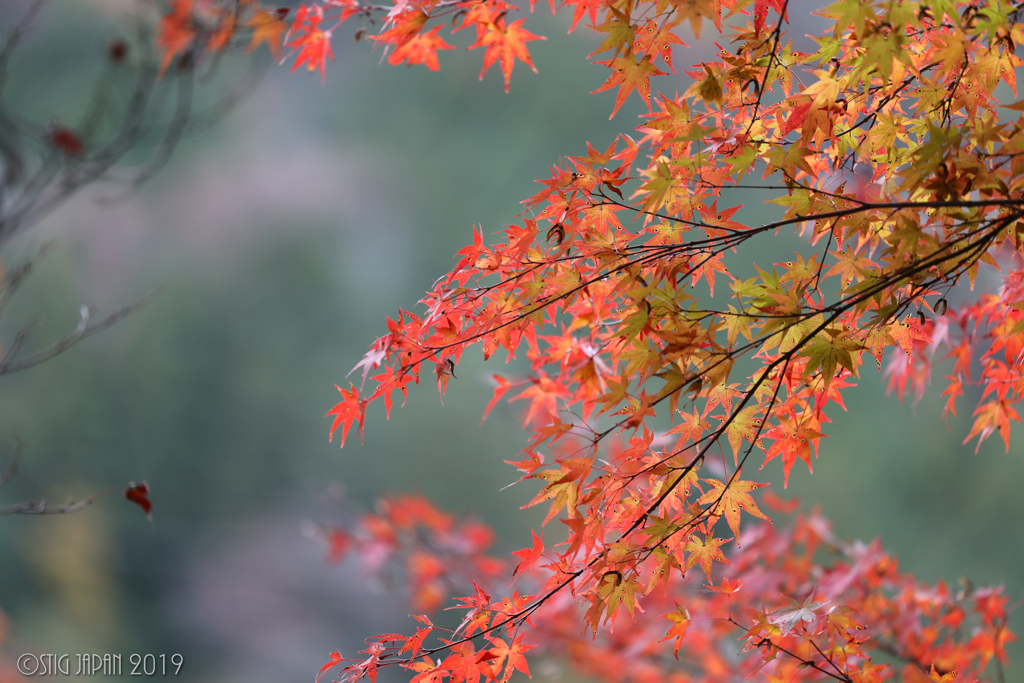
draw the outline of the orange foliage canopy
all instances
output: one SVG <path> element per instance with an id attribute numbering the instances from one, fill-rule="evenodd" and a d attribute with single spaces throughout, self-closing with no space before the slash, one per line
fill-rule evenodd
<path id="1" fill-rule="evenodd" d="M 944 394 L 954 415 L 965 384 L 981 388 L 969 440 L 999 435 L 1006 445 L 1024 389 L 1024 102 L 1014 102 L 1024 6 L 997 0 L 840 0 L 817 10 L 830 24 L 808 52 L 796 50 L 787 35 L 790 12 L 808 10 L 787 0 L 561 0 L 561 7 L 605 36 L 597 63 L 613 71 L 600 90 L 618 89 L 613 114 L 635 91 L 650 107 L 633 132 L 553 167 L 540 192 L 525 201 L 528 215 L 489 245 L 480 233 L 422 301 L 423 313 L 400 311 L 360 364 L 363 381 L 341 390 L 331 431 L 362 427 L 369 404 L 404 395 L 426 366 L 444 391 L 466 348 L 479 344 L 485 356 L 524 349 L 532 369 L 527 378 L 497 378 L 496 396 L 522 401 L 532 435 L 515 466 L 541 487 L 533 502 L 568 527 L 567 543 L 547 549 L 540 538 L 518 554 L 517 589 L 495 600 L 491 568 L 476 559 L 482 551 L 436 512 L 414 519 L 431 533 L 405 535 L 393 512 L 364 520 L 339 549 L 373 558 L 402 549 L 414 601 L 425 610 L 440 603 L 457 570 L 471 594 L 458 600 L 466 618 L 454 632 L 436 628 L 425 615 L 416 634 L 372 637 L 362 659 L 331 658 L 350 682 L 394 663 L 406 667 L 415 683 L 498 681 L 527 668 L 525 654 L 534 644 L 560 653 L 606 681 L 715 681 L 759 671 L 770 681 L 940 681 L 998 677 L 1008 641 L 1007 600 L 997 589 L 961 590 L 919 584 L 877 545 L 842 544 L 814 513 L 778 530 L 768 523 L 742 470 L 778 458 L 787 476 L 799 460 L 810 468 L 834 408 L 865 371 L 883 368 L 896 394 L 922 396 L 937 360 L 954 359 Z M 295 64 L 325 71 L 331 33 L 348 20 L 384 19 L 372 40 L 390 53 L 389 62 L 439 67 L 440 21 L 476 30 L 471 48 L 485 47 L 484 68 L 499 63 L 507 85 L 516 59 L 532 66 L 526 43 L 534 38 L 504 0 L 403 0 L 383 7 L 350 0 L 302 4 L 281 38 Z M 239 44 L 278 44 L 257 1 L 175 1 L 157 35 L 165 60 L 227 48 L 221 33 L 230 16 Z M 656 91 L 656 79 L 686 47 L 681 32 L 699 37 L 710 26 L 726 38 L 715 57 L 687 71 L 690 86 L 674 97 Z M 776 191 L 777 219 L 753 223 L 739 212 L 735 192 L 752 185 Z M 785 229 L 799 236 L 801 247 L 789 262 L 752 265 L 757 246 Z"/>

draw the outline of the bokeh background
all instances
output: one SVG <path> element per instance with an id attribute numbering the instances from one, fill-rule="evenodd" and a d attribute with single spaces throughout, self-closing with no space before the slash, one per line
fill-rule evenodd
<path id="1" fill-rule="evenodd" d="M 322 547 L 299 532 L 304 520 L 330 522 L 340 513 L 329 492 L 344 488 L 352 505 L 368 505 L 382 492 L 421 492 L 451 511 L 473 514 L 497 529 L 499 553 L 525 546 L 542 514 L 518 509 L 536 492 L 529 482 L 501 491 L 517 474 L 505 463 L 525 441 L 515 406 L 498 408 L 482 427 L 479 412 L 489 398 L 488 371 L 515 371 L 469 353 L 442 404 L 428 381 L 385 423 L 382 410 L 371 411 L 363 445 L 353 433 L 344 451 L 327 442 L 327 412 L 341 382 L 399 307 L 411 308 L 480 225 L 488 236 L 514 220 L 548 166 L 632 128 L 642 105 L 633 100 L 610 122 L 613 92 L 592 95 L 607 73 L 583 59 L 600 41 L 585 27 L 567 36 L 568 20 L 539 12 L 528 28 L 549 38 L 530 44 L 539 75 L 518 65 L 508 95 L 496 69 L 478 81 L 481 53 L 444 52 L 439 73 L 381 65 L 379 54 L 339 30 L 325 85 L 314 75 L 272 66 L 258 88 L 213 130 L 184 142 L 167 168 L 136 193 L 111 186 L 88 187 L 0 254 L 9 267 L 53 237 L 57 244 L 4 317 L 0 337 L 8 343 L 24 320 L 43 314 L 40 345 L 72 328 L 82 303 L 110 311 L 161 285 L 163 293 L 151 306 L 48 363 L 0 380 L 0 442 L 16 435 L 24 444 L 20 474 L 0 491 L 0 505 L 39 495 L 57 501 L 145 478 L 153 489 L 155 527 L 132 505 L 112 497 L 75 516 L 0 516 L 0 608 L 6 616 L 0 645 L 5 653 L 182 653 L 181 681 L 309 682 L 333 649 L 354 653 L 366 635 L 409 628 L 401 591 L 366 582 L 354 565 L 327 565 Z M 880 537 L 905 569 L 924 579 L 1004 584 L 1014 601 L 1024 592 L 1024 454 L 1019 427 L 1009 453 L 995 437 L 979 449 L 964 445 L 972 396 L 946 429 L 938 396 L 929 395 L 915 407 L 885 396 L 882 377 L 869 369 L 848 399 L 849 412 L 835 414 L 812 476 L 798 465 L 783 496 L 798 495 L 805 511 L 818 504 L 844 539 Z M 127 31 L 134 4 L 117 0 L 50 0 L 11 66 L 6 101 L 35 121 L 71 120 L 91 90 L 111 36 Z M 793 242 L 783 236 L 761 246 L 758 265 L 789 259 Z M 759 222 L 773 215 L 758 197 L 746 197 L 745 217 Z M 695 63 L 715 49 L 707 37 L 675 63 Z M 1 0 L 0 25 L 8 27 L 26 3 Z M 1006 680 L 1023 682 L 1022 647 L 1016 646 Z M 665 76 L 661 88 L 671 94 L 684 80 Z M 228 81 L 242 66 L 226 62 L 222 70 Z M 540 676 L 556 680 L 561 670 L 548 666 Z M 771 465 L 757 477 L 781 477 Z"/>

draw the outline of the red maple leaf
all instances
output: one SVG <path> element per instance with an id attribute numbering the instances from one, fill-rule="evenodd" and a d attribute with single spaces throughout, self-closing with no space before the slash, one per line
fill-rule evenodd
<path id="1" fill-rule="evenodd" d="M 314 6 L 310 8 L 305 5 L 301 5 L 293 23 L 292 30 L 297 36 L 285 46 L 298 50 L 296 61 L 291 70 L 293 72 L 305 63 L 310 72 L 320 68 L 322 83 L 325 79 L 326 60 L 334 58 L 330 42 L 331 32 L 320 30 L 320 24 L 323 18 L 323 9 L 319 6 Z"/>
<path id="2" fill-rule="evenodd" d="M 330 659 L 326 664 L 322 666 L 316 679 L 316 683 L 319 683 L 320 680 L 326 672 L 343 661 L 347 661 L 339 654 L 341 653 L 336 651 L 330 654 Z"/>
<path id="3" fill-rule="evenodd" d="M 73 131 L 65 127 L 58 125 L 53 125 L 47 132 L 47 137 L 52 145 L 62 152 L 67 157 L 79 157 L 84 155 L 85 151 L 85 147 L 83 142 L 79 136 Z"/>
<path id="4" fill-rule="evenodd" d="M 513 582 L 524 571 L 528 569 L 536 563 L 542 555 L 544 550 L 542 536 L 539 537 L 536 532 L 531 530 L 533 538 L 533 544 L 532 548 L 528 548 L 513 552 L 514 555 L 518 556 L 523 559 L 515 568 L 513 572 Z"/>
<path id="5" fill-rule="evenodd" d="M 124 494 L 126 499 L 140 506 L 146 514 L 148 521 L 152 524 L 153 521 L 151 512 L 152 506 L 148 496 L 150 490 L 145 480 L 140 483 L 130 482 L 126 488 Z"/>
<path id="6" fill-rule="evenodd" d="M 335 418 L 331 427 L 329 441 L 333 440 L 333 434 L 340 427 L 342 428 L 341 447 L 343 447 L 348 432 L 354 422 L 359 424 L 360 439 L 362 439 L 367 399 L 360 399 L 358 390 L 350 382 L 350 390 L 344 390 L 336 385 L 344 400 L 336 404 L 325 416 L 335 415 Z"/>

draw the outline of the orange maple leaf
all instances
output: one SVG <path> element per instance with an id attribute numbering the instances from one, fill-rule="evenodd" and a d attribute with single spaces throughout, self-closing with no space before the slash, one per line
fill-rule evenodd
<path id="1" fill-rule="evenodd" d="M 210 37 L 207 43 L 206 50 L 211 53 L 219 52 L 227 46 L 234 35 L 236 26 L 236 17 L 234 12 L 225 12 L 222 19 Z"/>
<path id="2" fill-rule="evenodd" d="M 522 634 L 515 638 L 510 646 L 500 639 L 496 639 L 492 640 L 493 647 L 489 650 L 498 656 L 499 660 L 504 659 L 507 655 L 507 660 L 504 673 L 501 679 L 502 683 L 507 683 L 515 669 L 530 676 L 526 659 L 523 655 L 528 651 L 537 646 L 522 644 Z"/>
<path id="3" fill-rule="evenodd" d="M 684 572 L 688 570 L 698 563 L 707 576 L 709 583 L 712 581 L 710 574 L 713 561 L 719 561 L 731 564 L 725 557 L 719 547 L 730 539 L 715 539 L 712 533 L 702 540 L 693 534 L 683 548 L 690 553 L 686 560 Z"/>
<path id="4" fill-rule="evenodd" d="M 268 12 L 262 9 L 257 9 L 253 16 L 245 23 L 246 27 L 253 29 L 252 37 L 246 51 L 248 53 L 253 51 L 262 44 L 266 42 L 274 58 L 277 62 L 281 60 L 281 48 L 283 36 L 287 28 L 286 24 L 277 13 Z"/>
<path id="5" fill-rule="evenodd" d="M 717 510 L 724 510 L 724 515 L 730 528 L 737 539 L 737 546 L 739 537 L 739 523 L 741 510 L 760 518 L 771 521 L 761 512 L 749 492 L 766 484 L 747 481 L 743 481 L 738 478 L 727 485 L 715 479 L 708 479 L 704 480 L 713 487 L 698 500 L 700 504 L 715 504 L 717 509 L 715 514 L 720 514 Z"/>
<path id="6" fill-rule="evenodd" d="M 676 659 L 678 660 L 678 651 L 684 638 L 690 622 L 689 614 L 684 607 L 679 607 L 676 611 L 661 615 L 674 623 L 666 635 L 660 642 L 675 638 L 674 653 Z"/>
<path id="7" fill-rule="evenodd" d="M 974 413 L 975 420 L 970 432 L 962 443 L 967 444 L 975 435 L 979 437 L 976 449 L 977 454 L 982 442 L 997 430 L 1006 445 L 1007 453 L 1010 449 L 1010 421 L 1021 421 L 1020 416 L 1007 400 L 999 399 L 994 399 L 979 405 Z"/>
<path id="8" fill-rule="evenodd" d="M 505 89 L 508 93 L 510 80 L 516 58 L 528 65 L 536 74 L 537 72 L 524 42 L 535 40 L 547 40 L 542 36 L 537 36 L 520 27 L 526 19 L 519 19 L 506 27 L 504 20 L 500 20 L 496 23 L 489 23 L 486 27 L 486 31 L 472 44 L 467 48 L 487 47 L 480 76 L 481 81 L 486 71 L 498 60 L 504 77 Z"/>
<path id="9" fill-rule="evenodd" d="M 193 29 L 191 12 L 192 0 L 175 0 L 172 5 L 172 12 L 161 19 L 158 29 L 157 44 L 162 51 L 159 73 L 161 79 L 169 65 L 176 55 L 185 51 L 194 40 L 196 35 Z"/>
<path id="10" fill-rule="evenodd" d="M 686 47 L 690 47 L 667 27 L 659 28 L 653 19 L 648 19 L 644 25 L 636 29 L 636 36 L 632 48 L 633 54 L 650 56 L 652 60 L 656 56 L 662 57 L 673 73 L 676 73 L 672 61 L 672 44 L 677 44 Z"/>
<path id="11" fill-rule="evenodd" d="M 931 339 L 920 323 L 915 317 L 908 315 L 901 321 L 894 321 L 886 325 L 886 330 L 892 338 L 907 355 L 911 354 L 914 340 L 918 340 L 930 343 Z"/>
<path id="12" fill-rule="evenodd" d="M 439 27 L 435 27 L 426 33 L 414 35 L 397 47 L 388 60 L 389 64 L 394 65 L 405 63 L 410 66 L 417 64 L 422 64 L 432 71 L 438 71 L 440 67 L 436 50 L 450 50 L 455 48 L 438 35 Z"/>
<path id="13" fill-rule="evenodd" d="M 650 85 L 649 78 L 653 75 L 666 75 L 655 67 L 650 56 L 644 56 L 639 62 L 633 55 L 629 55 L 595 63 L 606 65 L 615 71 L 599 89 L 590 92 L 595 93 L 610 89 L 618 85 L 619 89 L 613 111 L 609 119 L 613 118 L 630 93 L 635 89 L 649 106 Z"/>

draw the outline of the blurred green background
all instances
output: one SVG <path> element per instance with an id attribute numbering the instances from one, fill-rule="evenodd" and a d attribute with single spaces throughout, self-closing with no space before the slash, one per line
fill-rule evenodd
<path id="1" fill-rule="evenodd" d="M 525 441 L 515 408 L 501 407 L 480 427 L 481 408 L 491 396 L 484 375 L 507 368 L 469 353 L 442 404 L 428 381 L 385 423 L 382 409 L 372 409 L 361 445 L 353 432 L 343 452 L 326 439 L 335 389 L 400 306 L 408 309 L 448 269 L 476 223 L 488 236 L 512 221 L 549 166 L 630 130 L 643 105 L 633 100 L 610 122 L 613 92 L 590 95 L 607 73 L 582 59 L 599 43 L 587 28 L 566 36 L 567 21 L 539 12 L 528 28 L 549 38 L 530 45 L 539 76 L 518 65 L 508 95 L 495 68 L 478 82 L 481 53 L 443 53 L 441 72 L 384 66 L 367 43 L 350 43 L 339 30 L 324 87 L 318 77 L 273 66 L 257 90 L 215 129 L 182 145 L 167 168 L 133 195 L 111 186 L 89 188 L 8 247 L 1 259 L 8 268 L 51 237 L 58 242 L 2 321 L 7 343 L 24 320 L 44 314 L 39 344 L 72 328 L 82 303 L 110 311 L 161 285 L 163 296 L 140 313 L 37 368 L 0 379 L 0 436 L 17 435 L 24 443 L 20 474 L 1 491 L 0 505 L 42 495 L 56 502 L 146 478 L 153 490 L 155 528 L 134 507 L 112 497 L 72 516 L 0 516 L 0 608 L 8 615 L 3 651 L 184 654 L 183 681 L 308 681 L 334 648 L 353 653 L 366 635 L 408 628 L 402 596 L 368 588 L 350 566 L 328 567 L 321 547 L 298 532 L 302 519 L 331 520 L 326 488 L 341 482 L 355 501 L 366 504 L 382 492 L 421 491 L 449 510 L 473 513 L 497 529 L 501 551 L 525 546 L 542 513 L 518 509 L 536 490 L 529 483 L 498 492 L 517 475 L 505 463 Z M 804 510 L 819 504 L 842 538 L 881 538 L 903 568 L 926 580 L 1003 583 L 1014 601 L 1024 592 L 1024 456 L 1019 426 L 1009 453 L 993 438 L 977 453 L 960 443 L 969 429 L 970 395 L 946 432 L 938 396 L 928 395 L 916 408 L 884 395 L 882 379 L 870 369 L 829 428 L 812 476 L 797 464 L 787 492 L 800 496 Z M 70 120 L 89 92 L 110 37 L 125 30 L 130 3 L 113 0 L 52 0 L 12 64 L 7 100 L 35 120 Z M 782 237 L 759 246 L 759 266 L 786 259 L 796 242 Z M 751 196 L 743 215 L 760 223 L 773 213 Z M 715 48 L 706 38 L 676 65 L 695 63 Z M 4 3 L 0 22 L 9 26 L 22 2 Z M 1019 644 L 1007 679 L 1022 681 Z M 671 93 L 685 81 L 666 77 L 660 88 Z M 782 479 L 774 464 L 758 476 Z"/>

